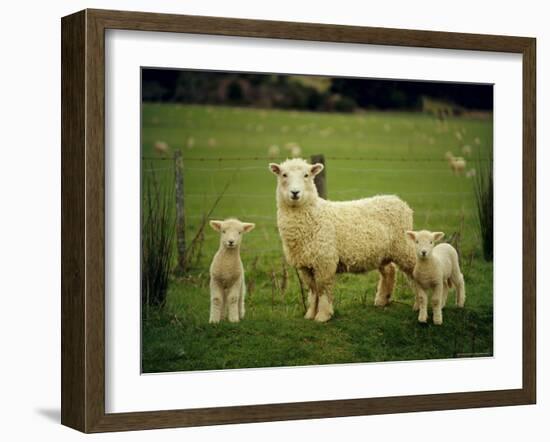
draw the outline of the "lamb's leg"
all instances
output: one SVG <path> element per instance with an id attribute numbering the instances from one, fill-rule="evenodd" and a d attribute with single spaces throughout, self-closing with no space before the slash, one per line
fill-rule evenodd
<path id="1" fill-rule="evenodd" d="M 245 282 L 244 277 L 244 275 L 241 281 L 241 285 L 239 301 L 239 319 L 243 319 L 245 315 L 245 304 L 246 286 Z"/>
<path id="2" fill-rule="evenodd" d="M 390 263 L 379 268 L 380 277 L 374 303 L 375 306 L 384 306 L 391 302 L 391 298 L 395 283 L 396 269 L 394 263 Z"/>
<path id="3" fill-rule="evenodd" d="M 237 282 L 228 290 L 227 299 L 228 320 L 231 322 L 239 322 L 239 308 L 241 292 L 241 285 Z"/>
<path id="4" fill-rule="evenodd" d="M 432 298 L 433 322 L 437 325 L 441 325 L 443 321 L 442 311 L 443 301 L 444 283 L 442 282 L 435 286 Z"/>
<path id="5" fill-rule="evenodd" d="M 446 282 L 443 283 L 442 293 L 442 297 L 441 308 L 443 309 L 446 305 L 446 304 L 448 297 L 448 293 L 451 286 Z"/>
<path id="6" fill-rule="evenodd" d="M 456 282 L 453 282 L 456 288 L 456 298 L 457 306 L 461 308 L 463 308 L 465 303 L 466 296 L 465 291 L 465 287 L 464 278 L 462 273 L 459 273 L 459 274 L 456 279 Z"/>
<path id="7" fill-rule="evenodd" d="M 223 297 L 224 293 L 222 288 L 213 280 L 211 278 L 210 285 L 210 314 L 209 323 L 218 323 L 222 319 L 224 306 L 224 301 Z"/>
<path id="8" fill-rule="evenodd" d="M 414 296 L 414 303 L 412 308 L 414 312 L 419 311 L 420 302 L 417 285 L 412 275 L 406 274 L 409 285 L 413 292 Z"/>
<path id="9" fill-rule="evenodd" d="M 428 296 L 426 292 L 421 287 L 417 286 L 417 297 L 419 306 L 419 310 L 418 321 L 422 323 L 426 323 L 427 321 L 428 313 L 427 308 L 428 310 Z"/>

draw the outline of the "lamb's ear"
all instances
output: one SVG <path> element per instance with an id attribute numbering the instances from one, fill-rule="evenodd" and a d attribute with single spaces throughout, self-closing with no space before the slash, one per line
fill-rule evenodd
<path id="1" fill-rule="evenodd" d="M 275 163 L 271 163 L 270 162 L 269 167 L 272 173 L 276 174 L 274 175 L 279 175 L 281 171 L 280 165 L 279 165 Z"/>
<path id="2" fill-rule="evenodd" d="M 313 165 L 312 164 L 310 171 L 313 176 L 315 176 L 319 174 L 324 168 L 324 165 L 321 163 L 317 163 Z"/>
<path id="3" fill-rule="evenodd" d="M 438 241 L 444 238 L 445 235 L 444 232 L 435 232 L 434 231 L 433 236 L 434 241 Z"/>
<path id="4" fill-rule="evenodd" d="M 243 227 L 243 230 L 246 234 L 255 228 L 255 224 L 253 223 L 242 223 Z"/>
<path id="5" fill-rule="evenodd" d="M 406 231 L 406 234 L 410 239 L 415 240 L 416 240 L 416 232 L 412 231 Z"/>
<path id="6" fill-rule="evenodd" d="M 222 221 L 212 220 L 210 220 L 210 226 L 216 231 L 221 231 L 222 223 Z"/>

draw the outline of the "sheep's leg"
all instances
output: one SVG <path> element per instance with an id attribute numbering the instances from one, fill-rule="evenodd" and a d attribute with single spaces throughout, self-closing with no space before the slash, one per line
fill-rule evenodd
<path id="1" fill-rule="evenodd" d="M 420 289 L 412 277 L 411 278 L 410 276 L 409 281 L 411 284 L 414 293 L 414 297 L 413 312 L 416 312 L 420 310 L 421 299 L 420 298 L 419 291 Z"/>
<path id="2" fill-rule="evenodd" d="M 446 282 L 443 283 L 442 291 L 442 295 L 441 308 L 443 309 L 446 305 L 446 304 L 448 297 L 448 293 L 451 285 Z"/>
<path id="3" fill-rule="evenodd" d="M 227 300 L 228 321 L 232 322 L 239 322 L 239 308 L 241 292 L 241 287 L 239 283 L 235 283 L 228 291 Z"/>
<path id="4" fill-rule="evenodd" d="M 317 313 L 318 303 L 318 298 L 314 292 L 312 291 L 314 290 L 309 290 L 308 297 L 308 306 L 307 311 L 305 315 L 305 319 L 314 319 Z"/>
<path id="5" fill-rule="evenodd" d="M 391 302 L 391 298 L 395 283 L 396 269 L 394 263 L 390 263 L 383 266 L 382 265 L 379 269 L 380 276 L 374 303 L 375 306 L 384 306 Z"/>
<path id="6" fill-rule="evenodd" d="M 245 315 L 245 304 L 246 286 L 245 281 L 243 276 L 241 283 L 239 301 L 239 319 L 243 319 Z"/>
<path id="7" fill-rule="evenodd" d="M 333 304 L 333 278 L 330 280 L 317 285 L 319 285 L 318 310 L 315 316 L 315 321 L 320 322 L 325 322 L 331 319 L 334 313 Z"/>
<path id="8" fill-rule="evenodd" d="M 422 323 L 426 323 L 427 321 L 428 313 L 427 308 L 428 310 L 428 296 L 426 292 L 421 287 L 417 286 L 417 296 L 419 307 L 418 321 Z"/>
<path id="9" fill-rule="evenodd" d="M 436 284 L 432 298 L 433 322 L 437 325 L 441 325 L 443 321 L 442 311 L 443 301 L 444 283 Z"/>
<path id="10" fill-rule="evenodd" d="M 217 323 L 223 318 L 224 300 L 224 293 L 223 289 L 215 282 L 211 278 L 210 285 L 210 314 L 209 323 Z"/>
<path id="11" fill-rule="evenodd" d="M 453 282 L 456 288 L 456 302 L 458 307 L 463 308 L 464 306 L 466 297 L 465 290 L 464 278 L 462 273 L 459 273 L 458 277 L 457 277 L 455 282 Z"/>
<path id="12" fill-rule="evenodd" d="M 305 315 L 305 319 L 314 319 L 317 313 L 318 303 L 318 299 L 315 288 L 315 283 L 312 277 L 311 272 L 306 269 L 299 269 L 299 273 L 302 280 L 306 285 L 309 289 L 308 298 L 308 307 Z"/>

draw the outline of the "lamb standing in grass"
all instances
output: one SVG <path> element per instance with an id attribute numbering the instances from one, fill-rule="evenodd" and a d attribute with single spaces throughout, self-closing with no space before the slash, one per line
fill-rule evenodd
<path id="1" fill-rule="evenodd" d="M 309 305 L 305 318 L 323 322 L 328 321 L 333 315 L 333 288 L 336 272 L 365 272 L 376 269 L 381 273 L 374 305 L 383 306 L 390 301 L 395 281 L 395 263 L 411 277 L 415 263 L 414 248 L 404 233 L 413 226 L 413 212 L 406 203 L 395 196 L 377 196 L 354 201 L 332 202 L 319 197 L 313 178 L 323 170 L 323 164 L 310 165 L 302 159 L 292 159 L 280 164 L 270 163 L 270 169 L 277 177 L 277 222 L 285 256 L 289 264 L 297 268 L 302 279 L 309 288 Z"/>
<path id="2" fill-rule="evenodd" d="M 417 295 L 414 309 L 419 311 L 418 321 L 423 323 L 427 322 L 428 310 L 428 296 L 425 290 L 433 290 L 432 298 L 433 320 L 434 324 L 440 325 L 443 321 L 442 310 L 446 303 L 449 289 L 454 286 L 457 292 L 456 299 L 457 306 L 463 308 L 465 301 L 465 290 L 464 279 L 459 266 L 458 252 L 449 244 L 443 243 L 434 247 L 434 243 L 443 238 L 444 232 L 431 232 L 423 230 L 418 232 L 408 230 L 407 235 L 415 242 L 417 258 L 417 262 L 413 274 Z"/>
<path id="3" fill-rule="evenodd" d="M 250 232 L 256 225 L 252 223 L 243 223 L 236 219 L 227 219 L 223 221 L 212 220 L 209 225 L 221 234 L 220 245 L 210 267 L 210 293 L 211 301 L 209 323 L 217 323 L 224 318 L 226 313 L 230 322 L 237 322 L 245 316 L 245 295 L 246 289 L 244 275 L 244 270 L 240 256 L 240 246 L 243 233 Z"/>

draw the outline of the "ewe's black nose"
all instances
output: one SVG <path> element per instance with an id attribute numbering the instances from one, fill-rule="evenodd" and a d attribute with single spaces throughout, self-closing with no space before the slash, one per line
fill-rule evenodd
<path id="1" fill-rule="evenodd" d="M 423 251 L 421 252 L 423 256 L 426 256 L 427 251 L 426 253 L 426 251 Z"/>
<path id="2" fill-rule="evenodd" d="M 233 245 L 234 243 L 234 241 L 232 240 L 230 240 L 228 241 L 229 245 Z"/>
<path id="3" fill-rule="evenodd" d="M 300 192 L 301 191 L 291 191 L 292 197 L 293 198 L 297 198 Z"/>

